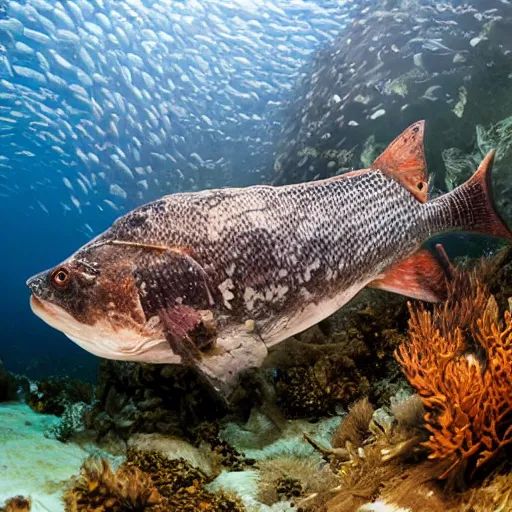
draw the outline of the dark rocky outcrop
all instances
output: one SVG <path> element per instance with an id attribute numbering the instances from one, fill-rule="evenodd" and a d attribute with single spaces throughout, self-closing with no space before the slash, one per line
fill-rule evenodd
<path id="1" fill-rule="evenodd" d="M 24 377 L 16 375 L 10 372 L 4 367 L 2 362 L 0 360 L 0 402 L 12 401 L 19 399 L 22 395 L 28 393 L 30 385 L 28 380 Z"/>
<path id="2" fill-rule="evenodd" d="M 456 185 L 475 169 L 476 162 L 470 161 L 468 171 L 455 156 L 474 154 L 477 141 L 477 124 L 484 133 L 501 120 L 512 115 L 512 98 L 509 94 L 512 74 L 512 6 L 509 2 L 475 0 L 467 3 L 452 2 L 380 1 L 349 25 L 332 45 L 319 51 L 299 82 L 283 125 L 275 165 L 275 184 L 291 183 L 325 177 L 368 166 L 384 147 L 407 126 L 420 119 L 427 119 L 427 158 L 436 187 L 446 189 Z"/>

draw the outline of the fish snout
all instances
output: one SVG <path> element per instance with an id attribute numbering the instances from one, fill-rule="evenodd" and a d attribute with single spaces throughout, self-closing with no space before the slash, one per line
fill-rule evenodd
<path id="1" fill-rule="evenodd" d="M 47 272 L 42 272 L 29 278 L 26 282 L 26 284 L 29 288 L 34 296 L 38 297 L 42 297 L 45 293 L 47 286 Z"/>

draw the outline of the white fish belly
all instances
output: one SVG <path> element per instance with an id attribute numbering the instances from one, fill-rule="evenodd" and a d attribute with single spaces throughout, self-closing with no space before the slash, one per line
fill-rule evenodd
<path id="1" fill-rule="evenodd" d="M 311 327 L 334 313 L 351 300 L 356 294 L 370 283 L 373 279 L 366 279 L 366 280 L 356 283 L 345 289 L 333 297 L 326 299 L 321 299 L 317 302 L 308 303 L 298 310 L 291 316 L 285 317 L 272 324 L 269 328 L 261 333 L 263 339 L 268 347 L 274 345 Z"/>

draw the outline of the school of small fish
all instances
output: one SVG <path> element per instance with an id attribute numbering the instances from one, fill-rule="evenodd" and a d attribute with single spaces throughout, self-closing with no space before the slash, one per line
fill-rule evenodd
<path id="1" fill-rule="evenodd" d="M 292 2 L 199 0 L 61 0 L 10 0 L 0 14 L 0 198 L 19 193 L 37 215 L 79 214 L 85 220 L 90 209 L 108 210 L 113 216 L 164 193 L 207 188 L 221 182 L 239 185 L 263 181 L 262 173 L 272 167 L 273 133 L 278 127 L 276 113 L 298 76 L 306 59 L 321 45 L 336 38 L 354 6 L 341 6 L 336 2 Z M 96 230 L 82 219 L 81 228 L 88 235 Z M 61 199 L 47 203 L 43 198 L 48 193 Z M 18 179 L 29 174 L 30 180 Z"/>

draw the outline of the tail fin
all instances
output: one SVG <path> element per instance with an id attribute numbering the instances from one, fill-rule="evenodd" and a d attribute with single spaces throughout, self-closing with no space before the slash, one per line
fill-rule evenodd
<path id="1" fill-rule="evenodd" d="M 447 228 L 480 233 L 485 235 L 503 238 L 512 241 L 512 233 L 495 208 L 492 190 L 492 169 L 495 151 L 491 151 L 486 155 L 474 175 L 465 183 L 432 203 L 444 203 L 442 209 L 445 210 L 448 206 L 450 219 Z"/>

